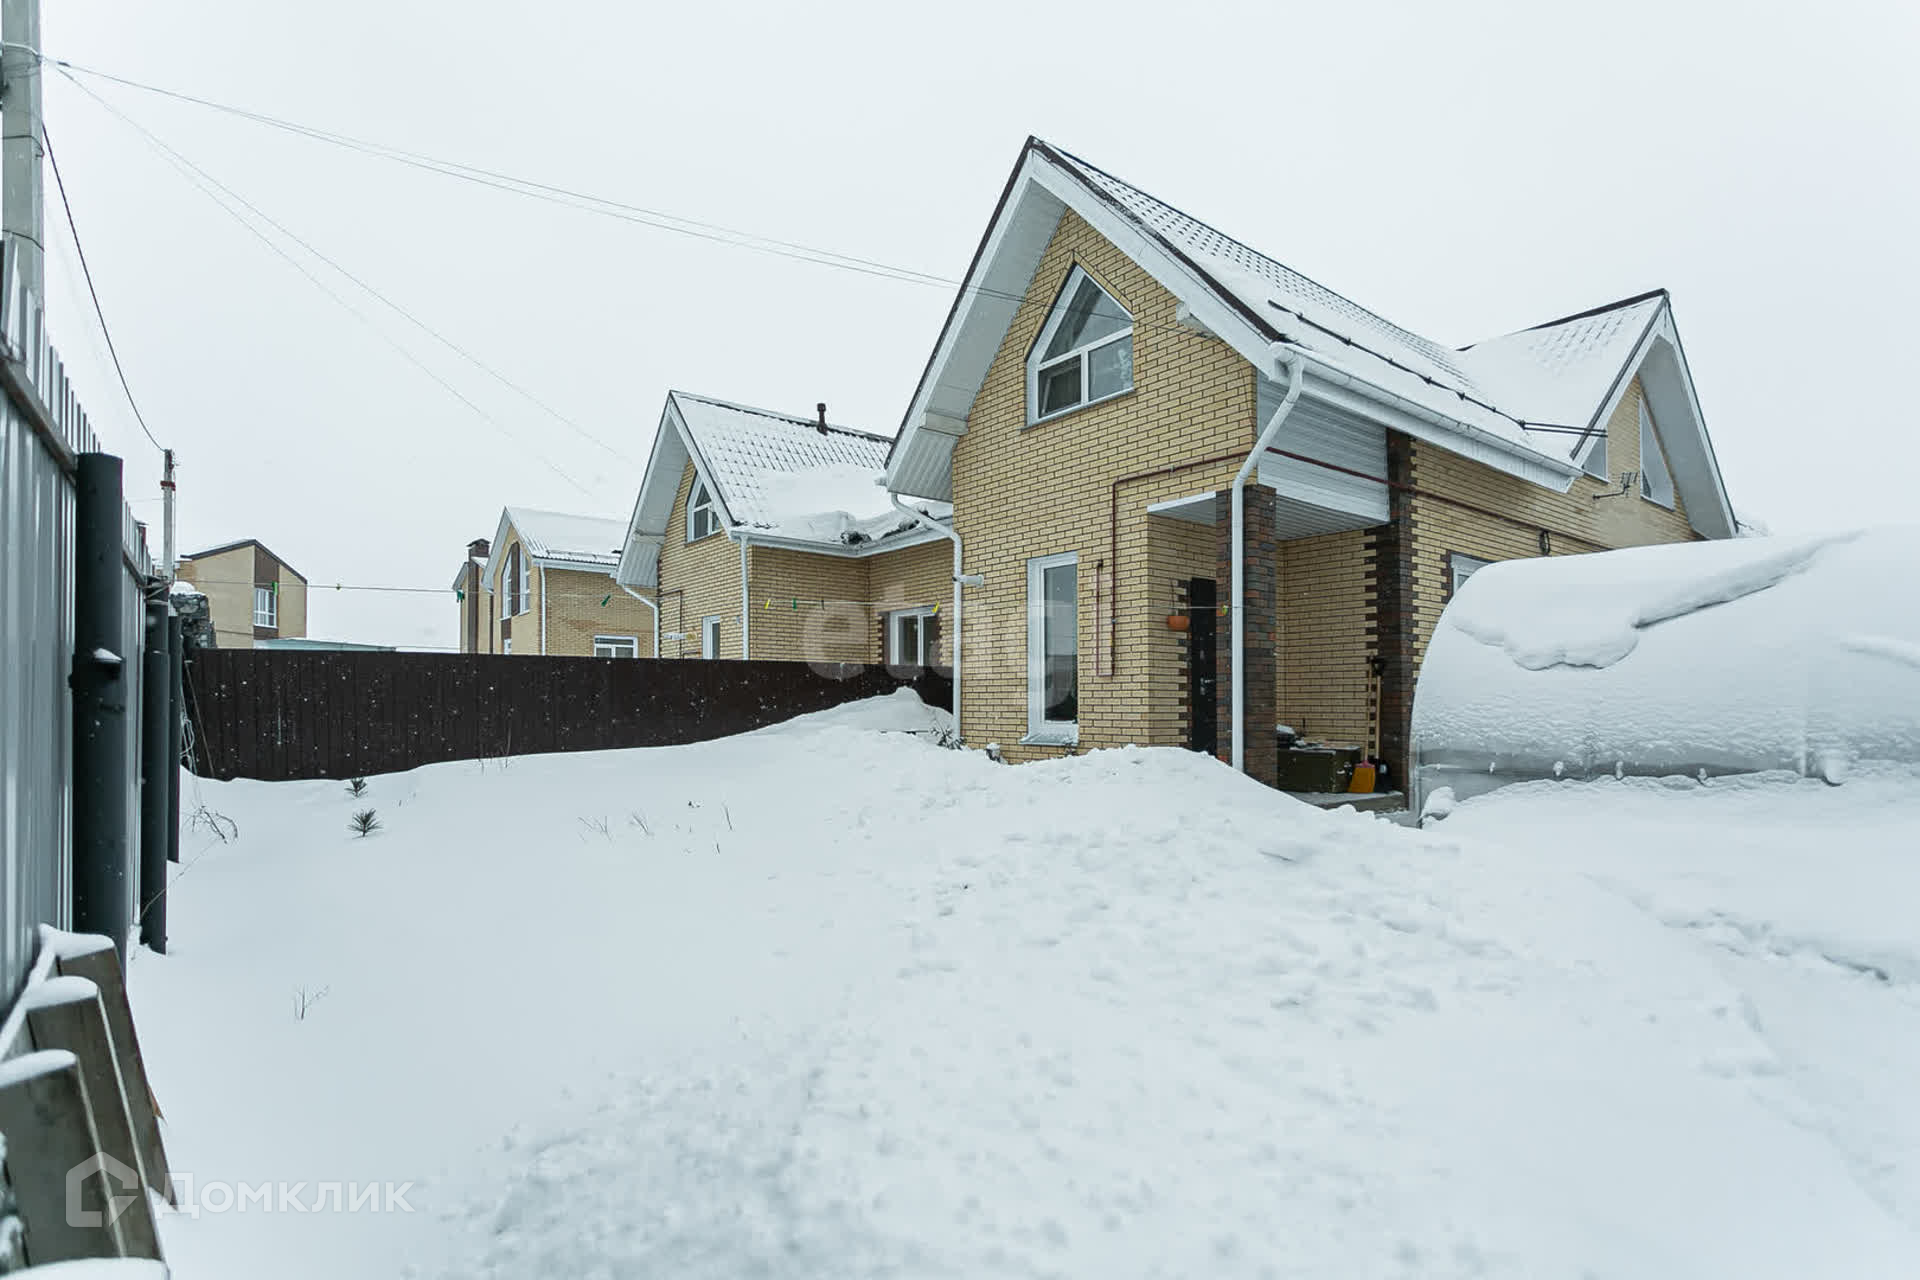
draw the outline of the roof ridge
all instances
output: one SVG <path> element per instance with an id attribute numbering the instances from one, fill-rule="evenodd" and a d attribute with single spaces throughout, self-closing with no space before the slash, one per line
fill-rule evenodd
<path id="1" fill-rule="evenodd" d="M 1629 297 L 1514 330 L 1492 335 L 1456 349 L 1462 352 L 1495 340 L 1555 327 L 1637 305 L 1657 298 L 1670 299 L 1669 291 L 1662 286 Z"/>
<path id="2" fill-rule="evenodd" d="M 685 391 L 671 390 L 669 395 L 788 423 L 818 431 L 822 424 L 816 420 Z M 830 432 L 891 444 L 893 437 L 827 422 L 826 429 Z"/>
<path id="3" fill-rule="evenodd" d="M 1407 328 L 1256 247 L 1144 189 L 1136 184 L 1077 155 L 1036 137 L 1035 142 L 1067 159 L 1164 207 L 1176 215 L 1262 259 L 1351 308 L 1371 318 L 1415 345 L 1430 347 L 1438 354 L 1450 354 L 1455 350 L 1430 337 Z M 1155 227 L 1142 223 L 1150 233 L 1164 240 L 1165 236 Z M 1129 211 L 1125 211 L 1137 222 L 1141 221 Z"/>

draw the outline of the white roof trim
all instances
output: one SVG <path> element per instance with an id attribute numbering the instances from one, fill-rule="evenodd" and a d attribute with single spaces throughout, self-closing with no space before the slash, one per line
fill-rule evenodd
<path id="1" fill-rule="evenodd" d="M 927 468 L 913 456 L 920 431 L 934 429 L 929 414 L 964 422 L 1019 305 L 1032 285 L 1034 272 L 1063 211 L 1069 207 L 1178 300 L 1181 322 L 1210 331 L 1263 372 L 1270 372 L 1279 329 L 1263 318 L 1256 321 L 1223 298 L 1221 288 L 1136 225 L 1097 192 L 1029 142 L 913 399 L 888 462 L 887 485 L 892 491 L 951 500 L 950 456 Z M 1369 415 L 1393 428 L 1555 490 L 1565 492 L 1580 473 L 1578 466 L 1423 407 L 1321 360 L 1308 386 L 1328 402 Z M 1021 250 L 1013 262 L 1001 260 L 1010 245 Z"/>

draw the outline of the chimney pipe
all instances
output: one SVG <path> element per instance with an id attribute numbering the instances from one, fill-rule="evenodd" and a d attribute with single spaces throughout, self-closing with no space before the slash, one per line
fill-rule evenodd
<path id="1" fill-rule="evenodd" d="M 819 402 L 817 406 L 818 417 L 817 428 L 818 432 L 823 435 L 828 433 L 826 414 L 827 406 L 824 402 Z"/>

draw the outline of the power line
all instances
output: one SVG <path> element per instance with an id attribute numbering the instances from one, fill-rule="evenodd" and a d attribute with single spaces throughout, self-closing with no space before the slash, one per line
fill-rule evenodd
<path id="1" fill-rule="evenodd" d="M 194 171 L 247 210 L 424 333 L 597 447 L 624 461 L 635 462 L 633 458 L 602 439 L 527 388 L 504 375 L 335 260 L 165 142 L 69 76 L 77 88 Z"/>
<path id="2" fill-rule="evenodd" d="M 199 190 L 271 250 L 299 271 L 309 282 L 372 331 L 410 363 L 510 440 L 516 439 L 512 431 L 381 328 L 364 313 L 318 277 L 306 266 L 216 193 L 216 188 L 240 204 L 248 203 L 130 117 L 77 81 L 74 86 L 137 132 Z M 543 465 L 582 493 L 591 496 L 590 489 L 554 463 L 544 452 L 535 450 Z"/>
<path id="3" fill-rule="evenodd" d="M 63 72 L 83 74 L 142 91 L 229 114 L 301 136 L 505 190 L 540 197 L 691 236 L 804 259 L 881 276 L 948 288 L 960 283 L 935 274 L 759 234 L 467 164 L 292 121 L 104 72 L 60 59 L 44 57 Z"/>
<path id="4" fill-rule="evenodd" d="M 146 423 L 131 389 L 111 334 L 90 270 L 58 164 L 49 133 L 42 122 L 41 134 L 83 275 L 106 346 L 128 404 L 143 433 L 152 445 L 164 453 L 164 449 Z"/>

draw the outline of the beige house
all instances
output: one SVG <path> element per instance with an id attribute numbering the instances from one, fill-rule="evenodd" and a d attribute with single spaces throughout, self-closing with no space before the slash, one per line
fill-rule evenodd
<path id="1" fill-rule="evenodd" d="M 1275 780 L 1277 724 L 1317 740 L 1354 745 L 1386 761 L 1389 787 L 1405 779 L 1413 679 L 1438 614 L 1453 588 L 1486 561 L 1735 534 L 1735 525 L 1665 292 L 1648 293 L 1458 349 L 1409 332 L 1131 185 L 1039 140 L 1029 140 L 1003 192 L 886 461 L 887 487 L 899 496 L 948 503 L 963 550 L 964 609 L 959 675 L 962 736 L 1021 760 L 1126 743 L 1180 745 L 1214 752 L 1257 777 Z M 684 476 L 670 513 L 629 536 L 667 538 L 646 554 L 666 556 L 688 485 Z M 769 572 L 752 594 L 783 594 Z M 705 574 L 726 578 L 717 554 Z"/>
<path id="2" fill-rule="evenodd" d="M 307 630 L 307 579 L 257 541 L 250 539 L 221 545 L 179 558 L 178 578 L 207 596 L 216 646 L 222 648 L 254 648 L 259 641 L 305 638 Z"/>
<path id="3" fill-rule="evenodd" d="M 953 547 L 945 530 L 951 509 L 944 503 L 920 501 L 908 509 L 896 507 L 881 484 L 890 438 L 827 422 L 823 404 L 812 420 L 676 391 L 669 393 L 632 516 L 624 531 L 616 581 L 659 600 L 663 657 L 888 663 L 907 668 L 944 664 L 941 633 L 952 586 Z"/>
<path id="4" fill-rule="evenodd" d="M 624 528 L 622 521 L 519 507 L 503 508 L 493 539 L 474 541 L 452 585 L 460 606 L 461 651 L 504 654 L 622 658 L 655 656 L 656 615 L 645 594 L 624 590 L 612 580 Z"/>

